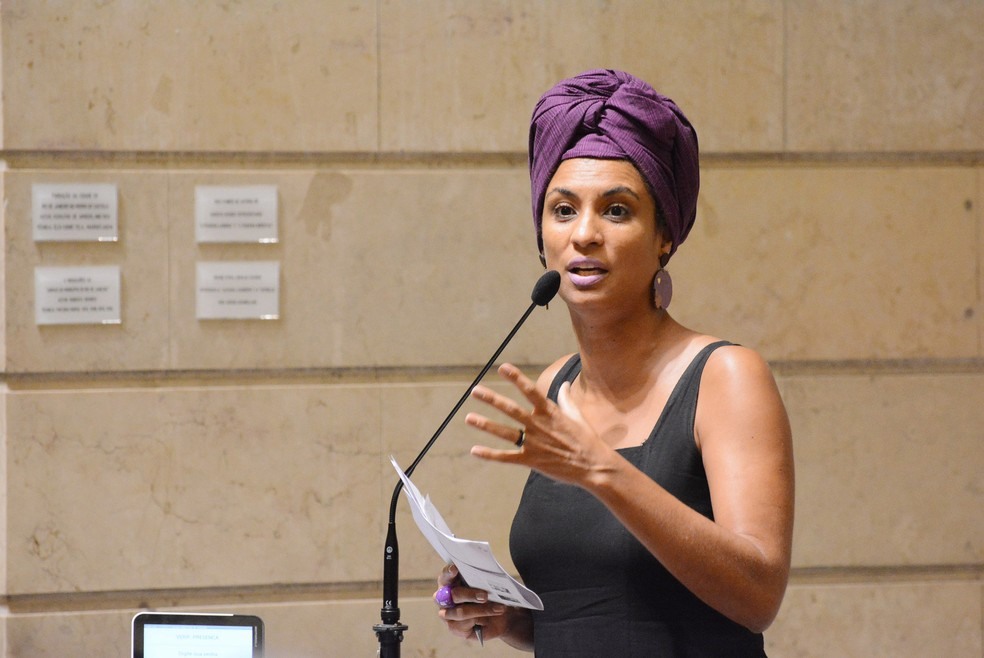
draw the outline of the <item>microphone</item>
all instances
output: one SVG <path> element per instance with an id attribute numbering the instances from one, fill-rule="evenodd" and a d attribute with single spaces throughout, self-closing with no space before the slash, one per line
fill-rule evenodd
<path id="1" fill-rule="evenodd" d="M 400 611 L 398 605 L 399 565 L 399 552 L 395 526 L 396 510 L 403 483 L 401 478 L 395 487 L 390 504 L 387 535 L 384 550 L 383 605 L 381 612 L 381 623 L 372 627 L 379 641 L 379 658 L 399 658 L 403 633 L 408 627 L 400 622 Z M 472 390 L 481 380 L 532 312 L 538 306 L 545 306 L 557 295 L 562 277 L 557 271 L 548 270 L 536 281 L 531 296 L 531 304 L 494 353 L 411 464 L 404 472 L 409 477 L 468 398 Z"/>

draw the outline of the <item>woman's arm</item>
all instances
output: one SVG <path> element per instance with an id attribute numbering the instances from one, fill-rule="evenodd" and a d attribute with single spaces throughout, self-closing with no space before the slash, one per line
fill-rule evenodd
<path id="1" fill-rule="evenodd" d="M 789 571 L 793 515 L 793 465 L 790 426 L 771 373 L 761 357 L 746 348 L 730 347 L 718 349 L 707 362 L 701 384 L 695 431 L 708 479 L 714 515 L 713 522 L 684 504 L 606 445 L 587 424 L 571 401 L 565 384 L 555 406 L 516 368 L 506 364 L 499 369 L 533 405 L 532 412 L 484 387 L 477 387 L 474 395 L 526 426 L 526 443 L 521 451 L 473 447 L 472 453 L 480 458 L 529 466 L 554 479 L 581 486 L 602 501 L 623 524 L 679 580 L 708 605 L 755 632 L 763 631 L 774 620 L 785 591 Z M 514 442 L 518 430 L 491 421 L 476 413 L 465 418 L 473 426 Z"/>

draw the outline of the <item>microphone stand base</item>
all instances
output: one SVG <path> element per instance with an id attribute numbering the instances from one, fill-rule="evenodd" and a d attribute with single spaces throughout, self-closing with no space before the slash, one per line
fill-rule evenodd
<path id="1" fill-rule="evenodd" d="M 383 623 L 372 626 L 379 642 L 379 650 L 378 654 L 379 658 L 399 658 L 400 654 L 400 644 L 403 639 L 403 632 L 407 630 L 408 626 L 398 622 L 393 624 L 387 624 Z"/>

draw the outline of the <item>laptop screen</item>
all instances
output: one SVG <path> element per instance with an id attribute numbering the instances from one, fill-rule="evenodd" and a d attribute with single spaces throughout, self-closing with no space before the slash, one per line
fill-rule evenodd
<path id="1" fill-rule="evenodd" d="M 257 658 L 262 656 L 262 623 L 257 617 L 248 615 L 226 615 L 141 613 L 133 619 L 133 658 Z"/>

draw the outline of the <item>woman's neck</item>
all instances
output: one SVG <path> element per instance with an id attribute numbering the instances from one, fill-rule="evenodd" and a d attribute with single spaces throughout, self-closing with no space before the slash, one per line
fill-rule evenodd
<path id="1" fill-rule="evenodd" d="M 652 383 L 664 366 L 678 356 L 695 333 L 677 323 L 667 312 L 648 310 L 636 316 L 581 316 L 571 313 L 573 327 L 578 343 L 582 366 L 579 379 L 582 390 L 590 390 L 596 394 L 619 399 Z"/>

